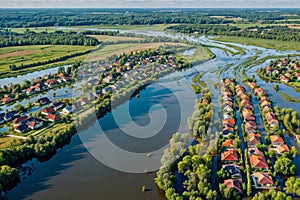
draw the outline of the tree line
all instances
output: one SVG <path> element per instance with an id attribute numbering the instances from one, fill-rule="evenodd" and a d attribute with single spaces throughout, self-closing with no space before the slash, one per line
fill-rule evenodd
<path id="1" fill-rule="evenodd" d="M 179 25 L 168 27 L 167 30 L 169 30 L 182 33 L 191 34 L 196 32 L 201 35 L 217 35 L 234 36 L 238 36 L 254 38 L 268 39 L 286 41 L 295 41 L 300 42 L 300 34 L 299 30 L 290 28 L 287 26 L 277 26 L 255 27 L 250 27 L 243 29 L 239 28 L 235 26 L 225 25 L 211 25 L 195 24 L 193 25 Z"/>
<path id="2" fill-rule="evenodd" d="M 0 31 L 0 47 L 18 46 L 31 45 L 74 45 L 91 46 L 95 46 L 99 44 L 100 43 L 96 38 L 88 37 L 85 33 L 75 32 L 69 32 L 57 31 L 50 33 L 44 31 L 39 33 L 32 31 L 27 30 L 22 34 L 10 31 L 9 29 L 5 29 L 5 30 Z M 100 32 L 104 34 L 106 32 Z M 106 33 L 109 34 L 109 32 Z"/>

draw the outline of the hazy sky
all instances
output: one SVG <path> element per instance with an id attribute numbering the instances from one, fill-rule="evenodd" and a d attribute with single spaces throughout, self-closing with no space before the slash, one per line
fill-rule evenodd
<path id="1" fill-rule="evenodd" d="M 104 8 L 144 8 L 170 8 L 174 7 L 181 8 L 188 7 L 195 8 L 216 7 L 220 8 L 235 7 L 245 7 L 278 8 L 287 7 L 296 8 L 300 8 L 300 0 L 182 0 L 184 1 L 176 0 L 0 0 L 0 7 L 4 8 L 13 7 L 22 7 L 26 8 L 47 7 L 55 8 L 66 7 L 73 7 Z"/>

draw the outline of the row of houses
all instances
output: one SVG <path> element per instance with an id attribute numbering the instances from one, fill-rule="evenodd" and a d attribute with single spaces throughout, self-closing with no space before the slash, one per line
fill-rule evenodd
<path id="1" fill-rule="evenodd" d="M 257 130 L 257 126 L 256 119 L 254 115 L 254 108 L 251 101 L 249 96 L 246 94 L 245 89 L 241 86 L 237 86 L 236 91 L 241 101 L 239 106 L 243 109 L 243 122 L 244 130 L 246 134 L 247 138 L 248 157 L 250 162 L 250 166 L 254 171 L 259 170 L 259 172 L 252 172 L 251 176 L 256 189 L 262 189 L 260 188 L 266 189 L 274 187 L 274 182 L 272 176 L 268 174 L 269 166 L 266 159 L 264 153 L 257 146 L 262 143 L 261 140 L 261 134 Z M 254 93 L 259 96 L 265 93 L 264 91 L 259 89 L 254 89 Z M 250 88 L 256 88 L 256 83 L 250 82 Z M 244 106 L 249 105 L 250 106 Z"/>
<path id="2" fill-rule="evenodd" d="M 19 133 L 23 133 L 30 129 L 33 130 L 38 129 L 44 126 L 44 121 L 38 118 L 33 117 L 29 117 L 26 115 L 19 117 L 14 119 L 13 122 L 14 131 Z"/>
<path id="3" fill-rule="evenodd" d="M 50 75 L 52 74 L 46 75 L 42 78 L 43 77 L 38 77 L 32 84 L 32 86 L 22 90 L 22 94 L 26 94 L 28 96 L 39 93 L 49 88 L 51 88 L 55 87 L 61 83 L 66 83 L 71 81 L 71 80 L 70 76 L 63 74 L 65 73 L 59 73 L 61 74 Z M 2 97 L 1 101 L 3 104 L 7 104 L 14 100 L 15 96 L 15 94 L 4 94 L 3 99 Z"/>
<path id="4" fill-rule="evenodd" d="M 265 71 L 268 77 L 270 77 L 273 79 L 277 79 L 285 83 L 297 81 L 300 81 L 300 64 L 297 60 L 297 58 L 293 58 L 289 61 L 285 58 L 281 58 L 280 60 L 276 61 L 270 65 L 265 68 Z"/>
<path id="5" fill-rule="evenodd" d="M 41 114 L 44 116 L 43 119 L 38 118 L 34 117 L 29 117 L 26 115 L 21 116 L 14 119 L 13 122 L 14 131 L 19 133 L 23 133 L 29 130 L 35 130 L 40 128 L 44 126 L 46 120 L 50 122 L 55 123 L 61 120 L 61 118 L 57 113 L 58 111 L 62 109 L 64 105 L 63 103 L 59 101 L 60 102 L 55 102 L 50 106 L 46 107 L 41 110 Z M 49 98 L 41 98 L 36 102 L 49 102 Z"/>
<path id="6" fill-rule="evenodd" d="M 224 79 L 221 88 L 223 115 L 222 124 L 223 128 L 222 135 L 225 140 L 220 144 L 224 150 L 221 154 L 222 169 L 230 174 L 230 178 L 223 181 L 224 185 L 228 188 L 233 188 L 236 192 L 240 194 L 243 192 L 242 185 L 242 173 L 240 167 L 237 163 L 239 160 L 238 152 L 234 147 L 234 143 L 233 136 L 236 135 L 235 130 L 236 122 L 235 118 L 234 103 L 234 98 L 233 100 L 234 95 L 232 89 L 234 86 L 234 82 L 230 79 Z"/>
<path id="7" fill-rule="evenodd" d="M 266 91 L 265 93 L 264 89 L 256 85 L 256 83 L 252 83 L 250 84 L 255 84 L 256 86 L 254 90 L 255 97 L 256 96 L 257 96 L 259 100 L 259 105 L 261 109 L 261 114 L 263 118 L 264 119 L 265 119 L 270 129 L 271 134 L 274 126 L 278 126 L 279 123 L 272 108 L 272 103 L 268 97 Z"/>
<path id="8" fill-rule="evenodd" d="M 258 96 L 259 100 L 259 105 L 261 109 L 261 115 L 267 124 L 268 125 L 264 127 L 266 128 L 269 127 L 270 129 L 270 133 L 273 134 L 273 128 L 276 124 L 277 125 L 279 129 L 279 122 L 272 108 L 272 103 L 268 97 L 266 91 L 265 93 L 264 89 L 256 85 L 256 89 L 253 91 L 260 91 L 259 93 L 255 92 L 255 95 Z M 277 154 L 277 155 L 281 155 L 285 153 L 288 153 L 290 150 L 288 146 L 282 137 L 278 135 L 270 135 L 270 139 L 271 147 L 270 149 L 274 150 Z M 253 83 L 251 84 L 255 84 L 257 83 Z"/>

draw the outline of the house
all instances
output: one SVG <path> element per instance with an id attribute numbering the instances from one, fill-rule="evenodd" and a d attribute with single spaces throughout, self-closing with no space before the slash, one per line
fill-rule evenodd
<path id="1" fill-rule="evenodd" d="M 261 87 L 257 88 L 254 90 L 254 94 L 255 96 L 259 96 L 266 95 L 265 90 L 264 92 L 263 88 L 259 88 Z"/>
<path id="2" fill-rule="evenodd" d="M 45 120 L 46 119 L 51 122 L 55 122 L 60 121 L 60 117 L 57 115 L 53 114 L 49 114 L 45 116 Z"/>
<path id="3" fill-rule="evenodd" d="M 228 139 L 226 140 L 223 142 L 222 141 L 222 146 L 227 148 L 235 146 L 233 144 L 233 140 L 232 139 Z"/>
<path id="4" fill-rule="evenodd" d="M 4 96 L 4 99 L 3 97 L 1 101 L 3 102 L 2 103 L 6 104 L 12 101 L 13 99 L 12 98 L 8 96 Z"/>
<path id="5" fill-rule="evenodd" d="M 231 106 L 228 105 L 224 107 L 224 112 L 232 112 L 233 110 Z"/>
<path id="6" fill-rule="evenodd" d="M 257 85 L 255 82 L 248 82 L 249 87 L 252 89 L 253 89 L 258 86 Z"/>
<path id="7" fill-rule="evenodd" d="M 255 121 L 249 121 L 245 123 L 245 130 L 248 132 L 247 130 L 256 130 L 257 128 L 257 126 Z"/>
<path id="8" fill-rule="evenodd" d="M 281 136 L 275 135 L 271 135 L 270 138 L 270 140 L 273 146 L 278 146 L 284 144 L 284 142 L 283 138 L 279 137 Z"/>
<path id="9" fill-rule="evenodd" d="M 87 98 L 83 97 L 79 99 L 79 101 L 82 107 L 84 105 L 88 102 Z"/>
<path id="10" fill-rule="evenodd" d="M 252 148 L 248 148 L 248 152 L 249 158 L 251 155 L 264 156 L 263 152 L 261 151 L 256 147 L 250 147 Z"/>
<path id="11" fill-rule="evenodd" d="M 260 138 L 256 136 L 253 136 L 247 140 L 247 143 L 248 147 L 254 147 L 258 144 L 260 144 Z"/>
<path id="12" fill-rule="evenodd" d="M 0 124 L 1 124 L 5 122 L 4 117 L 5 114 L 4 113 L 0 113 Z"/>
<path id="13" fill-rule="evenodd" d="M 112 88 L 110 87 L 105 87 L 107 88 L 103 88 L 102 91 L 103 94 L 107 93 L 112 91 Z"/>
<path id="14" fill-rule="evenodd" d="M 29 122 L 28 127 L 29 128 L 33 130 L 41 128 L 44 124 L 42 120 L 37 118 L 36 117 L 33 121 Z"/>
<path id="15" fill-rule="evenodd" d="M 72 106 L 69 106 L 65 107 L 62 111 L 63 114 L 69 114 L 73 113 L 73 107 Z"/>
<path id="16" fill-rule="evenodd" d="M 250 161 L 251 167 L 258 169 L 265 169 L 266 171 L 270 168 L 269 167 L 264 157 L 263 156 L 255 155 L 251 155 L 250 157 Z"/>
<path id="17" fill-rule="evenodd" d="M 35 93 L 35 88 L 33 87 L 28 87 L 30 88 L 26 89 L 26 93 L 27 95 L 31 95 Z"/>
<path id="18" fill-rule="evenodd" d="M 278 147 L 274 150 L 278 153 L 276 154 L 282 155 L 284 153 L 288 153 L 290 151 L 288 146 L 285 144 L 281 144 L 283 145 L 276 146 Z"/>
<path id="19" fill-rule="evenodd" d="M 66 82 L 70 82 L 71 80 L 72 79 L 67 76 L 63 76 L 63 78 L 62 76 L 60 80 Z"/>
<path id="20" fill-rule="evenodd" d="M 234 134 L 234 132 L 225 128 L 225 130 L 224 128 L 222 133 L 223 137 L 227 138 L 229 134 Z"/>
<path id="21" fill-rule="evenodd" d="M 41 105 L 45 105 L 49 103 L 51 101 L 46 97 L 41 97 L 43 98 L 39 98 L 37 101 L 37 104 Z"/>
<path id="22" fill-rule="evenodd" d="M 224 165 L 222 166 L 225 171 L 226 171 L 230 174 L 231 178 L 242 178 L 242 174 L 239 166 L 234 164 L 227 164 L 229 165 Z"/>
<path id="23" fill-rule="evenodd" d="M 51 114 L 55 112 L 54 108 L 52 106 L 50 107 L 44 108 L 41 113 L 41 114 L 46 115 Z"/>
<path id="24" fill-rule="evenodd" d="M 241 184 L 242 184 L 242 180 L 241 178 L 239 179 L 232 179 L 224 180 L 224 185 L 228 188 L 232 188 L 238 193 L 242 193 L 242 189 Z"/>
<path id="25" fill-rule="evenodd" d="M 228 119 L 225 119 L 222 121 L 223 127 L 229 127 L 234 128 L 235 126 L 235 119 L 230 119 L 232 118 Z"/>
<path id="26" fill-rule="evenodd" d="M 253 121 L 255 121 L 256 120 L 253 114 L 247 114 L 243 116 L 244 118 L 244 122 Z"/>
<path id="27" fill-rule="evenodd" d="M 79 102 L 75 102 L 72 104 L 72 108 L 73 112 L 74 112 L 81 108 L 81 103 Z"/>
<path id="28" fill-rule="evenodd" d="M 63 103 L 61 102 L 57 102 L 53 103 L 52 107 L 53 107 L 55 111 L 56 111 L 62 108 L 63 107 Z"/>
<path id="29" fill-rule="evenodd" d="M 24 115 L 26 116 L 18 117 L 20 118 L 15 118 L 13 121 L 13 126 L 18 126 L 22 124 L 25 124 L 28 118 L 28 116 Z"/>
<path id="30" fill-rule="evenodd" d="M 227 163 L 235 162 L 238 161 L 238 155 L 236 150 L 232 149 L 228 149 L 228 150 L 222 153 L 221 156 L 221 161 Z"/>
<path id="31" fill-rule="evenodd" d="M 5 121 L 7 122 L 12 120 L 17 114 L 17 112 L 16 111 L 13 111 L 5 113 L 4 118 Z"/>
<path id="32" fill-rule="evenodd" d="M 115 79 L 111 76 L 108 76 L 104 78 L 103 81 L 105 83 L 109 83 L 113 81 Z"/>
<path id="33" fill-rule="evenodd" d="M 24 124 L 14 127 L 14 131 L 19 133 L 23 133 L 27 130 L 28 126 L 25 124 Z"/>
<path id="34" fill-rule="evenodd" d="M 272 112 L 267 112 L 265 116 L 269 125 L 272 127 L 276 124 L 278 124 L 278 122 L 276 118 L 274 113 Z"/>
<path id="35" fill-rule="evenodd" d="M 45 84 L 46 85 L 50 88 L 51 88 L 57 85 L 58 83 L 58 81 L 54 79 L 52 79 L 48 80 Z"/>
<path id="36" fill-rule="evenodd" d="M 42 87 L 43 88 L 41 83 L 37 83 L 36 85 L 32 86 L 35 90 L 37 92 L 38 92 L 42 91 Z"/>
<path id="37" fill-rule="evenodd" d="M 280 78 L 280 80 L 285 83 L 288 83 L 289 81 L 289 79 L 283 75 L 281 73 Z"/>
<path id="38" fill-rule="evenodd" d="M 300 143 L 300 135 L 298 134 L 295 136 L 298 143 Z"/>
<path id="39" fill-rule="evenodd" d="M 258 188 L 273 187 L 274 185 L 274 183 L 272 178 L 268 173 L 256 172 L 251 175 L 252 179 L 253 179 L 254 185 L 258 190 Z"/>

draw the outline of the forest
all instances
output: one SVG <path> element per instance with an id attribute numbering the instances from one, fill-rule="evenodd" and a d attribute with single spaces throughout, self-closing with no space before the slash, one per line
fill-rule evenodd
<path id="1" fill-rule="evenodd" d="M 255 27 L 251 27 L 243 29 L 239 28 L 235 26 L 225 25 L 207 25 L 197 24 L 195 25 L 179 25 L 168 27 L 168 30 L 171 30 L 177 32 L 191 34 L 197 32 L 198 34 L 211 35 L 219 35 L 234 36 L 238 36 L 254 38 L 268 39 L 286 41 L 300 41 L 300 31 L 297 29 L 292 29 L 286 26 L 277 26 Z"/>
<path id="2" fill-rule="evenodd" d="M 37 33 L 33 31 L 26 30 L 24 34 L 20 34 L 6 29 L 2 31 L 0 31 L 0 47 L 18 46 L 29 45 L 78 45 L 91 46 L 95 46 L 99 44 L 98 40 L 94 38 L 86 36 L 84 33 L 70 32 L 56 31 L 52 33 L 45 32 Z M 109 34 L 109 32 L 104 32 L 101 34 Z M 91 32 L 87 32 L 87 34 L 89 33 L 93 33 Z"/>
<path id="3" fill-rule="evenodd" d="M 191 24 L 220 24 L 235 23 L 234 18 L 239 18 L 239 21 L 245 23 L 254 23 L 258 22 L 266 24 L 283 23 L 278 21 L 281 20 L 285 23 L 294 23 L 295 17 L 299 11 L 296 9 L 279 9 L 272 11 L 264 9 L 183 9 L 174 10 L 172 9 L 91 9 L 78 9 L 16 9 L 12 10 L 10 9 L 2 9 L 0 13 L 0 26 L 3 28 L 38 27 L 61 26 L 98 25 L 136 25 L 184 23 Z M 224 16 L 224 18 L 216 18 L 211 16 Z"/>

